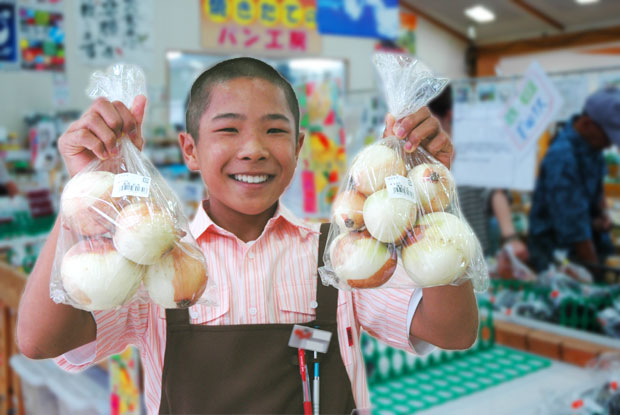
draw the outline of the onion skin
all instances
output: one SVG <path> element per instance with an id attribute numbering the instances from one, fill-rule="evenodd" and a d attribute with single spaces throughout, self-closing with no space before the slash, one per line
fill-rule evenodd
<path id="1" fill-rule="evenodd" d="M 366 231 L 360 232 L 352 232 L 340 235 L 332 242 L 332 246 L 330 252 L 331 261 L 335 272 L 339 279 L 346 281 L 346 284 L 353 288 L 361 289 L 378 287 L 386 283 L 392 277 L 397 265 L 397 251 L 392 247 L 386 246 L 375 239 Z M 375 255 L 377 259 L 377 263 L 367 264 L 369 257 Z M 357 278 L 365 272 L 372 272 L 372 274 L 362 278 Z M 351 266 L 359 266 L 359 272 L 350 269 Z M 367 271 L 370 265 L 374 265 L 373 269 Z"/>
<path id="2" fill-rule="evenodd" d="M 152 301 L 165 308 L 186 308 L 195 304 L 202 295 L 206 287 L 207 281 L 207 273 L 204 263 L 199 258 L 203 257 L 202 253 L 196 248 L 188 243 L 180 242 L 172 251 L 158 262 L 148 268 L 144 281 Z"/>
<path id="3" fill-rule="evenodd" d="M 367 198 L 363 210 L 364 222 L 368 231 L 373 237 L 382 242 L 400 244 L 407 234 L 407 231 L 415 226 L 417 215 L 417 205 L 409 200 L 400 198 L 390 198 L 387 188 L 374 193 Z"/>
<path id="4" fill-rule="evenodd" d="M 360 229 L 364 226 L 363 209 L 366 196 L 363 194 L 354 190 L 348 190 L 339 194 L 334 202 L 333 207 L 333 220 L 339 227 L 342 232 L 356 230 Z"/>
<path id="5" fill-rule="evenodd" d="M 139 264 L 152 265 L 173 248 L 176 238 L 176 233 L 173 220 L 166 211 L 162 211 L 159 207 L 148 203 L 135 203 L 125 207 L 118 215 L 116 223 L 116 230 L 114 236 L 114 243 L 118 251 L 127 258 Z"/>
<path id="6" fill-rule="evenodd" d="M 365 148 L 356 156 L 350 169 L 350 173 L 357 190 L 367 196 L 385 187 L 385 177 L 396 175 L 406 176 L 407 172 L 405 164 L 397 151 L 385 145 L 379 144 L 375 144 Z"/>
<path id="7" fill-rule="evenodd" d="M 105 234 L 113 229 L 117 211 L 111 196 L 114 184 L 114 174 L 106 171 L 89 171 L 77 175 L 67 183 L 61 197 L 61 205 L 60 209 L 65 227 L 83 236 L 93 236 Z"/>
<path id="8" fill-rule="evenodd" d="M 415 167 L 408 173 L 408 177 L 412 182 L 416 191 L 416 196 L 421 206 L 424 213 L 445 211 L 450 204 L 454 193 L 454 179 L 450 171 L 445 166 L 438 164 L 425 163 Z"/>
<path id="9" fill-rule="evenodd" d="M 90 311 L 111 309 L 122 305 L 134 295 L 140 284 L 145 268 L 126 259 L 116 251 L 112 242 L 109 238 L 93 238 L 80 241 L 69 249 L 64 255 L 61 265 L 61 277 L 64 289 L 72 300 L 77 303 L 79 308 Z"/>
<path id="10" fill-rule="evenodd" d="M 466 223 L 454 215 L 443 212 L 437 212 L 428 214 L 419 219 L 417 225 L 407 238 L 401 253 L 404 267 L 410 277 L 417 286 L 426 287 L 450 284 L 462 276 L 469 266 L 476 252 L 477 241 L 473 232 Z"/>

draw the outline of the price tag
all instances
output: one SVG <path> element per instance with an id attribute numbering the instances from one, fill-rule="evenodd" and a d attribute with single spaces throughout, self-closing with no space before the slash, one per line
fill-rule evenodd
<path id="1" fill-rule="evenodd" d="M 315 351 L 322 353 L 326 353 L 331 339 L 332 334 L 331 332 L 309 327 L 298 325 L 294 325 L 289 341 L 288 345 L 294 348 L 298 348 Z"/>
<path id="2" fill-rule="evenodd" d="M 385 177 L 385 181 L 388 192 L 389 198 L 400 198 L 408 200 L 416 204 L 415 192 L 413 184 L 409 178 L 403 176 L 397 175 Z"/>
<path id="3" fill-rule="evenodd" d="M 112 197 L 134 196 L 143 197 L 149 197 L 151 178 L 131 173 L 122 173 L 115 175 L 114 185 L 112 195 Z"/>

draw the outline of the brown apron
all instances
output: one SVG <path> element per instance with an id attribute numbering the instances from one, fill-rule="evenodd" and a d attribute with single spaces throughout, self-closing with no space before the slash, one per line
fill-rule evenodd
<path id="1" fill-rule="evenodd" d="M 166 348 L 163 369 L 160 414 L 303 414 L 303 393 L 296 349 L 288 346 L 293 324 L 264 324 L 217 326 L 194 325 L 189 322 L 188 310 L 178 309 L 166 309 L 167 329 Z M 318 276 L 316 319 L 303 325 L 331 331 L 332 335 L 328 351 L 324 354 L 318 353 L 320 366 L 320 412 L 324 414 L 350 414 L 355 407 L 350 380 L 341 358 L 337 330 L 337 304 L 338 290 L 330 286 L 324 286 Z M 322 226 L 319 247 L 319 268 L 323 263 L 323 254 L 329 226 Z M 309 374 L 313 376 L 313 352 L 306 352 Z"/>

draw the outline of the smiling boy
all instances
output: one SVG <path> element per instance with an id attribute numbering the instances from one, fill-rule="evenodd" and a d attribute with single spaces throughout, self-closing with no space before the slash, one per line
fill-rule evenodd
<path id="1" fill-rule="evenodd" d="M 49 283 L 59 224 L 55 226 L 29 279 L 19 310 L 18 337 L 21 352 L 32 358 L 56 357 L 60 366 L 69 370 L 79 370 L 132 344 L 139 346 L 145 375 L 145 401 L 148 413 L 303 413 L 301 385 L 295 351 L 287 344 L 294 323 L 315 326 L 333 333 L 328 351 L 321 355 L 321 413 L 351 413 L 351 409 L 371 407 L 359 341 L 361 328 L 393 346 L 415 353 L 425 353 L 435 345 L 443 348 L 462 349 L 471 346 L 477 334 L 477 309 L 471 284 L 414 290 L 381 289 L 346 292 L 319 283 L 316 271 L 322 260 L 318 247 L 326 238 L 325 229 L 298 219 L 278 201 L 291 180 L 305 135 L 299 131 L 299 109 L 293 89 L 275 70 L 263 62 L 246 57 L 224 61 L 206 71 L 194 82 L 187 111 L 187 131 L 178 138 L 188 168 L 200 172 L 209 194 L 189 227 L 207 258 L 208 275 L 217 285 L 218 306 L 195 305 L 188 310 L 165 310 L 153 304 L 133 304 L 117 310 L 89 313 L 49 300 Z M 114 154 L 116 142 L 125 132 L 140 149 L 143 141 L 139 132 L 146 99 L 138 97 L 130 111 L 120 103 L 98 100 L 61 138 L 58 145 L 71 175 L 78 173 L 90 160 Z M 453 155 L 449 139 L 426 108 L 402 120 L 386 119 L 386 134 L 398 133 L 412 150 L 421 143 L 447 166 Z"/>

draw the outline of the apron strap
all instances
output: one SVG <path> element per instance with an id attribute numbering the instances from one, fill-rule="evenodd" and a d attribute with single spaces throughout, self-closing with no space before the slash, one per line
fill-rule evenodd
<path id="1" fill-rule="evenodd" d="M 319 273 L 317 271 L 317 300 L 318 306 L 316 310 L 316 321 L 322 323 L 332 323 L 337 321 L 337 302 L 339 290 L 331 286 L 327 286 L 323 284 Z M 322 223 L 320 229 L 319 243 L 318 262 L 317 270 L 324 265 L 323 257 L 326 246 L 330 228 L 330 223 Z"/>

